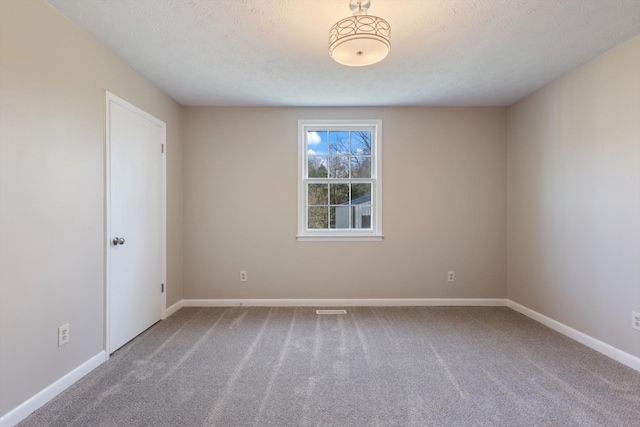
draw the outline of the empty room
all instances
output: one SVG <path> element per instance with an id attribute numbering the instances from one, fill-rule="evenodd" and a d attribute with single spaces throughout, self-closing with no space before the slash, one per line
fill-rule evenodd
<path id="1" fill-rule="evenodd" d="M 640 426 L 640 0 L 0 0 L 0 426 Z"/>

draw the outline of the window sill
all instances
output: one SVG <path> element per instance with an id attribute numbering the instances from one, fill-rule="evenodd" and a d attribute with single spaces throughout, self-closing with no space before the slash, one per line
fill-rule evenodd
<path id="1" fill-rule="evenodd" d="M 382 241 L 384 237 L 383 235 L 354 235 L 350 236 L 340 235 L 297 235 L 296 238 L 299 241 Z"/>

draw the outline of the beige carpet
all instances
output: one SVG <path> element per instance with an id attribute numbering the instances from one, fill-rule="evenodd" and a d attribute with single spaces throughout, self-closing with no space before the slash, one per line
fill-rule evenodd
<path id="1" fill-rule="evenodd" d="M 347 315 L 316 315 L 314 308 L 186 308 L 159 323 L 112 355 L 111 359 L 20 424 L 26 426 L 640 426 L 640 374 L 509 309 L 501 307 L 464 307 L 347 308 Z"/>

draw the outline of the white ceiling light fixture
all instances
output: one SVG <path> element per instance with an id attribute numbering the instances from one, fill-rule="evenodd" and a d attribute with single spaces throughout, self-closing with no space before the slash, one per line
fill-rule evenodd
<path id="1" fill-rule="evenodd" d="M 340 64 L 351 66 L 365 66 L 379 62 L 387 56 L 390 50 L 390 24 L 385 20 L 375 16 L 368 15 L 367 11 L 371 4 L 371 0 L 350 0 L 349 7 L 353 12 L 353 16 L 341 20 L 331 27 L 329 37 L 329 52 L 331 57 Z"/>

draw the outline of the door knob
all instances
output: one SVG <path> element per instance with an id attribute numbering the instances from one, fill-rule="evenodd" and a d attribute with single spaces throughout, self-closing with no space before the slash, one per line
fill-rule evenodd
<path id="1" fill-rule="evenodd" d="M 125 243 L 125 239 L 123 238 L 119 238 L 115 237 L 112 242 L 114 246 L 121 245 L 123 245 Z"/>

